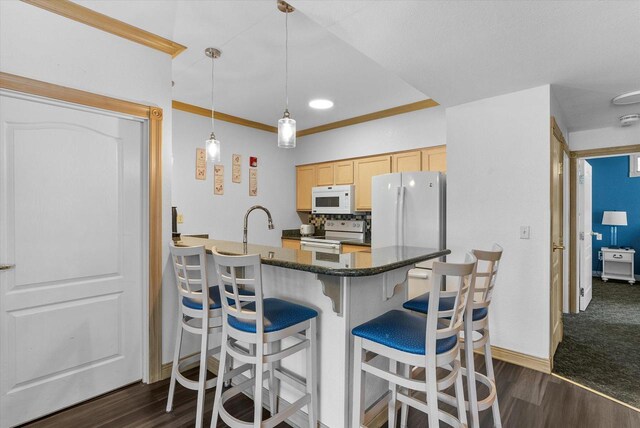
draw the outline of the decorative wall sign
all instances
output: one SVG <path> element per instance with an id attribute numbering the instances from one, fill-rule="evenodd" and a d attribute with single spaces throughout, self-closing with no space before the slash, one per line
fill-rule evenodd
<path id="1" fill-rule="evenodd" d="M 214 165 L 214 195 L 224 195 L 224 166 L 219 164 Z"/>
<path id="2" fill-rule="evenodd" d="M 196 180 L 206 180 L 206 153 L 205 149 L 201 148 L 196 148 Z"/>
<path id="3" fill-rule="evenodd" d="M 258 189 L 257 178 L 257 168 L 250 168 L 249 171 L 249 196 L 257 196 Z"/>
<path id="4" fill-rule="evenodd" d="M 241 183 L 241 155 L 239 154 L 233 154 L 232 157 L 232 182 L 235 183 Z"/>
<path id="5" fill-rule="evenodd" d="M 253 168 L 256 168 L 258 165 L 258 161 L 257 157 L 255 157 L 251 156 L 249 159 L 249 166 Z"/>

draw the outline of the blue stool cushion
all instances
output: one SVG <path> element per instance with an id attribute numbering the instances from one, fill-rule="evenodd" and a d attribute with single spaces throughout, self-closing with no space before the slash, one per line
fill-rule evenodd
<path id="1" fill-rule="evenodd" d="M 353 335 L 405 352 L 421 355 L 426 355 L 426 319 L 418 315 L 399 310 L 392 310 L 382 315 L 356 327 L 352 331 Z M 436 354 L 440 354 L 450 350 L 457 344 L 457 336 L 436 340 Z"/>
<path id="2" fill-rule="evenodd" d="M 219 286 L 214 286 L 209 288 L 209 297 L 214 302 L 210 305 L 210 309 L 217 309 L 221 308 L 221 300 Z M 202 305 L 200 302 L 190 299 L 184 296 L 182 300 L 183 305 L 189 308 L 198 310 L 202 310 Z M 242 295 L 252 295 L 255 294 L 251 291 L 242 289 L 239 289 L 239 293 Z M 230 305 L 232 305 L 236 302 L 232 299 L 228 299 Z"/>
<path id="3" fill-rule="evenodd" d="M 426 314 L 428 313 L 429 299 L 429 292 L 419 296 L 404 303 L 403 308 L 416 312 Z M 455 297 L 445 297 L 440 299 L 439 304 L 439 310 L 442 311 L 452 310 L 455 303 Z M 473 321 L 477 321 L 482 319 L 488 315 L 488 308 L 478 308 L 473 310 Z"/>
<path id="4" fill-rule="evenodd" d="M 271 332 L 278 331 L 313 318 L 318 317 L 318 312 L 311 308 L 276 298 L 267 298 L 263 300 L 263 308 L 264 332 Z M 254 321 L 242 320 L 232 316 L 228 316 L 228 324 L 238 330 L 251 333 L 256 333 L 256 326 Z M 251 302 L 243 308 L 254 312 L 255 308 L 255 302 Z"/>

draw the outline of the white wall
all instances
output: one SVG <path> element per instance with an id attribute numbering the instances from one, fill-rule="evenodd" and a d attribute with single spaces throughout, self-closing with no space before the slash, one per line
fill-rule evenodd
<path id="1" fill-rule="evenodd" d="M 5 72 L 117 98 L 161 107 L 163 111 L 163 256 L 164 272 L 172 275 L 168 262 L 168 244 L 171 234 L 170 190 L 172 141 L 171 134 L 172 115 L 171 102 L 171 56 L 19 1 L 0 1 L 0 70 Z M 175 307 L 169 307 L 165 299 L 175 292 L 175 287 L 163 283 L 164 310 L 175 312 Z"/>
<path id="2" fill-rule="evenodd" d="M 445 109 L 440 106 L 363 123 L 307 136 L 298 139 L 298 146 L 295 150 L 295 165 L 355 157 L 387 152 L 442 145 L 446 144 L 446 130 Z"/>
<path id="3" fill-rule="evenodd" d="M 205 117 L 175 110 L 173 114 L 173 171 L 172 188 L 173 202 L 184 216 L 184 224 L 178 224 L 178 230 L 182 233 L 209 233 L 212 238 L 237 241 L 242 241 L 243 221 L 246 210 L 256 204 L 264 205 L 272 214 L 275 230 L 268 230 L 266 216 L 262 211 L 252 212 L 249 221 L 249 242 L 279 247 L 282 229 L 299 228 L 300 221 L 295 212 L 295 185 L 294 150 L 278 149 L 276 134 L 224 122 L 216 121 L 216 136 L 221 142 L 221 162 L 224 166 L 225 186 L 224 195 L 214 196 L 213 191 L 213 169 L 209 165 L 205 181 L 195 179 L 195 148 L 203 148 L 211 130 L 211 120 Z M 258 197 L 248 196 L 249 156 L 258 156 Z M 231 157 L 233 153 L 242 154 L 242 183 L 232 183 L 231 172 Z"/>
<path id="4" fill-rule="evenodd" d="M 549 173 L 550 150 L 549 145 L 550 86 L 539 87 L 453 107 L 446 109 L 448 170 L 447 175 L 447 241 L 456 259 L 471 248 L 489 248 L 495 241 L 504 247 L 504 255 L 492 304 L 491 333 L 493 345 L 538 357 L 549 358 L 549 324 L 550 224 Z M 531 240 L 519 240 L 519 229 L 521 225 L 531 226 Z"/>
<path id="5" fill-rule="evenodd" d="M 582 131 L 573 132 L 569 134 L 569 146 L 572 151 L 611 147 L 640 144 L 640 125 L 637 124 L 633 126 L 624 128 L 620 126 L 609 127 Z"/>

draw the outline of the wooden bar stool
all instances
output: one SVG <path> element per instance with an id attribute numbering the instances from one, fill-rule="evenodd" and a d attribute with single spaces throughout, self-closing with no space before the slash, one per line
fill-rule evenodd
<path id="1" fill-rule="evenodd" d="M 220 367 L 226 370 L 225 376 L 218 376 L 211 426 L 215 427 L 219 417 L 232 428 L 251 427 L 271 428 L 286 420 L 303 407 L 307 407 L 309 427 L 316 428 L 318 419 L 317 398 L 317 367 L 316 320 L 318 313 L 313 309 L 281 299 L 263 297 L 260 255 L 229 256 L 220 254 L 213 248 L 214 263 L 218 280 L 224 295 L 222 300 L 223 322 Z M 254 422 L 247 423 L 233 417 L 225 408 L 226 401 L 249 388 L 253 388 L 254 410 Z M 306 350 L 306 381 L 302 382 L 279 369 L 279 361 L 302 350 Z M 236 361 L 254 366 L 251 378 L 245 380 L 223 392 L 223 380 L 240 374 L 239 369 L 230 370 L 227 361 L 229 355 Z M 302 392 L 302 397 L 282 410 L 278 409 L 279 381 L 285 381 Z M 268 374 L 271 416 L 262 422 L 262 393 L 264 376 Z M 253 288 L 255 295 L 244 295 L 239 292 L 239 285 Z M 281 342 L 288 338 L 294 339 L 294 343 L 281 350 Z M 265 363 L 268 367 L 267 373 L 263 371 Z"/>
<path id="2" fill-rule="evenodd" d="M 222 315 L 220 294 L 217 286 L 210 286 L 207 281 L 206 254 L 204 246 L 186 247 L 178 247 L 171 243 L 170 248 L 179 296 L 179 313 L 173 362 L 166 411 L 170 412 L 172 407 L 176 381 L 186 388 L 198 391 L 196 421 L 196 427 L 201 427 L 203 422 L 205 390 L 214 387 L 216 383 L 216 377 L 206 381 L 207 373 L 207 357 L 220 353 L 220 347 L 209 350 L 209 335 L 214 332 L 222 332 Z M 180 361 L 181 345 L 184 331 L 200 336 L 201 341 L 200 352 Z M 197 381 L 186 378 L 182 373 L 189 366 L 199 360 L 199 376 Z"/>
<path id="3" fill-rule="evenodd" d="M 464 263 L 433 262 L 434 284 L 439 284 L 442 277 L 446 277 L 458 287 L 455 291 L 444 293 L 436 286 L 431 294 L 430 311 L 426 317 L 399 310 L 392 310 L 353 329 L 354 341 L 354 367 L 352 427 L 361 427 L 364 419 L 364 392 L 363 371 L 389 381 L 389 427 L 395 427 L 397 400 L 404 406 L 408 405 L 428 414 L 429 427 L 438 427 L 441 420 L 454 427 L 466 426 L 466 417 L 460 357 L 459 335 L 462 329 L 464 312 L 475 281 L 476 258 L 468 253 Z M 457 417 L 440 410 L 438 402 L 444 398 L 451 399 L 457 408 Z M 409 373 L 409 367 L 419 367 L 425 369 L 425 380 L 412 379 Z M 454 306 L 447 310 L 439 309 L 441 295 L 454 298 Z M 389 371 L 372 365 L 373 360 L 381 357 L 389 359 Z M 426 402 L 415 397 L 410 391 L 426 392 Z M 455 384 L 455 399 L 442 391 Z M 369 360 L 362 357 L 368 353 L 378 354 Z M 399 374 L 397 363 L 405 365 Z M 406 425 L 406 411 L 401 422 Z"/>
<path id="4" fill-rule="evenodd" d="M 464 334 L 462 340 L 462 346 L 465 352 L 465 365 L 463 372 L 467 379 L 467 393 L 466 408 L 470 411 L 471 427 L 479 427 L 479 412 L 491 408 L 495 427 L 501 428 L 501 418 L 499 409 L 489 334 L 489 308 L 503 251 L 501 246 L 494 244 L 491 250 L 472 250 L 478 261 L 473 301 L 469 303 L 464 321 Z M 429 292 L 404 303 L 404 308 L 427 315 L 429 308 Z M 483 349 L 487 375 L 475 371 L 475 365 L 473 356 L 476 349 Z M 477 386 L 476 382 L 480 382 L 486 386 L 489 391 L 486 397 L 481 400 L 477 399 Z M 440 310 L 454 307 L 454 299 L 451 297 L 440 297 Z M 467 345 L 471 338 L 472 346 Z M 403 408 L 403 413 L 407 410 Z"/>

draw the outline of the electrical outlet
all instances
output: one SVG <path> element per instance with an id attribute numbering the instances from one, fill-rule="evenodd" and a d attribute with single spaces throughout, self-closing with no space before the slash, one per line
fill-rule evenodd
<path id="1" fill-rule="evenodd" d="M 601 241 L 603 239 L 603 235 L 600 233 L 596 233 L 596 239 L 597 241 Z"/>
<path id="2" fill-rule="evenodd" d="M 183 224 L 184 222 L 183 214 L 178 214 L 176 218 L 178 224 Z"/>
<path id="3" fill-rule="evenodd" d="M 520 239 L 530 239 L 530 226 L 520 226 Z"/>

